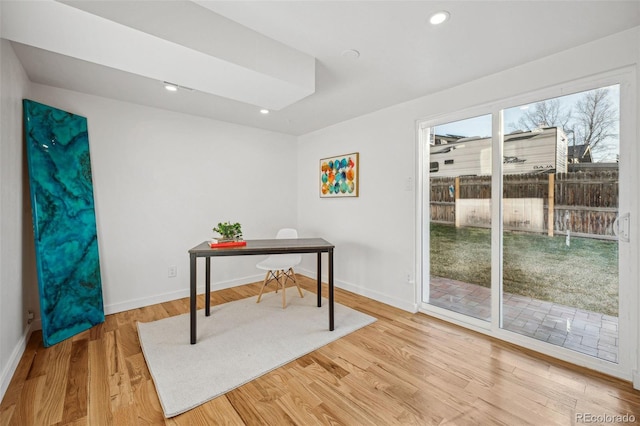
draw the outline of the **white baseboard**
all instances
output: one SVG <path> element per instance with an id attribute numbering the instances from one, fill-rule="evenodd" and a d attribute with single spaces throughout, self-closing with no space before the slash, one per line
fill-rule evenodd
<path id="1" fill-rule="evenodd" d="M 334 278 L 334 286 L 351 292 L 403 310 L 413 313 L 418 312 L 418 304 L 414 303 L 408 303 L 402 300 L 394 298 L 390 296 L 355 284 L 340 280 Z M 295 270 L 296 272 L 316 280 L 317 272 L 305 269 L 299 268 Z M 325 282 L 328 280 L 323 276 L 321 281 Z"/>
<path id="2" fill-rule="evenodd" d="M 27 326 L 21 338 L 11 354 L 0 378 L 0 400 L 2 400 L 16 371 L 17 367 L 26 348 L 27 343 L 33 330 L 33 323 Z"/>
<path id="3" fill-rule="evenodd" d="M 42 329 L 42 325 L 41 318 L 37 317 L 39 318 L 35 318 L 30 325 L 31 329 L 30 330 L 30 334 L 35 331 L 40 330 Z"/>

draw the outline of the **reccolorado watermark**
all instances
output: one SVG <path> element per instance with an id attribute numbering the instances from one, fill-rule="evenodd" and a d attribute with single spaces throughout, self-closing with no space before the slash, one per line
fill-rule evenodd
<path id="1" fill-rule="evenodd" d="M 636 423 L 636 416 L 632 414 L 604 414 L 582 413 L 576 413 L 576 418 L 575 416 L 576 423 L 582 423 L 586 424 L 593 423 L 597 423 L 601 424 L 606 423 L 617 424 L 632 423 Z"/>

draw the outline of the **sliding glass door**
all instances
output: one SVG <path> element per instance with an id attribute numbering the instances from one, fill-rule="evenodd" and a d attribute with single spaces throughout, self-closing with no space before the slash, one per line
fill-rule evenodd
<path id="1" fill-rule="evenodd" d="M 488 107 L 460 118 L 460 114 L 420 123 L 421 177 L 421 243 L 422 309 L 428 313 L 539 351 L 615 375 L 632 370 L 636 357 L 637 297 L 637 251 L 630 244 L 633 182 L 637 182 L 633 97 L 628 93 L 629 75 L 612 75 L 597 81 L 575 84 L 575 90 L 555 89 L 562 96 L 527 96 L 504 107 Z"/>
<path id="2" fill-rule="evenodd" d="M 429 172 L 428 182 L 430 219 L 429 224 L 429 271 L 430 283 L 425 301 L 435 306 L 484 321 L 491 321 L 491 240 L 490 233 L 491 221 L 490 208 L 492 159 L 491 115 L 481 115 L 423 129 L 429 144 Z"/>
<path id="3" fill-rule="evenodd" d="M 504 329 L 548 343 L 612 362 L 618 362 L 619 272 L 619 238 L 616 234 L 619 215 L 619 109 L 619 84 L 520 105 L 504 110 L 502 180 L 503 184 L 502 209 L 503 272 L 502 315 Z"/>

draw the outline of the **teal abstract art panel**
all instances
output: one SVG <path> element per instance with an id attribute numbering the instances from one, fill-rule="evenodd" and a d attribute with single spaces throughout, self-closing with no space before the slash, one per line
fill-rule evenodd
<path id="1" fill-rule="evenodd" d="M 24 118 L 36 253 L 36 257 L 44 346 L 50 346 L 104 321 L 104 315 L 89 147 L 86 118 L 29 100 L 23 100 Z"/>

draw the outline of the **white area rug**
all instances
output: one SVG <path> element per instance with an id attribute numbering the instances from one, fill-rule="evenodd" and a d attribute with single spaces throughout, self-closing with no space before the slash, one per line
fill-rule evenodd
<path id="1" fill-rule="evenodd" d="M 339 304 L 335 304 L 335 331 L 328 330 L 328 302 L 324 298 L 322 308 L 316 307 L 316 294 L 304 291 L 305 297 L 301 299 L 294 286 L 287 289 L 287 308 L 282 310 L 281 293 L 265 293 L 259 305 L 254 297 L 211 307 L 211 317 L 205 317 L 204 310 L 197 311 L 197 344 L 191 345 L 189 341 L 190 332 L 189 313 L 148 323 L 138 323 L 139 339 L 161 403 L 166 417 L 172 417 L 187 411 L 354 331 L 374 322 L 375 318 Z"/>

